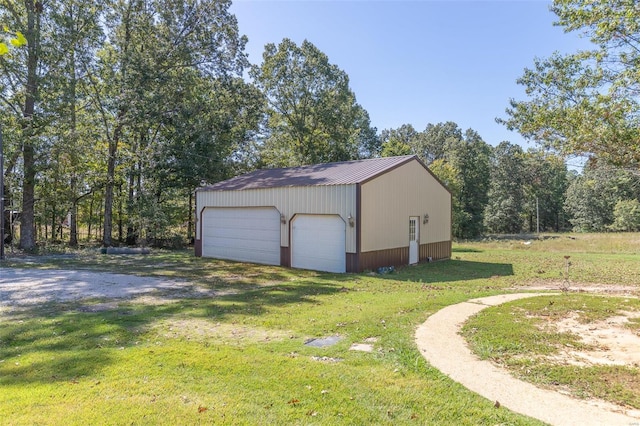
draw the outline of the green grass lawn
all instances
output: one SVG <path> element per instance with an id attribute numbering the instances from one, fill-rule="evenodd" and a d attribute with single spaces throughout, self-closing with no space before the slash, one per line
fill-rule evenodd
<path id="1" fill-rule="evenodd" d="M 587 344 L 579 333 L 557 330 L 553 325 L 560 320 L 571 317 L 595 330 L 603 326 L 596 324 L 625 312 L 640 312 L 640 298 L 614 297 L 569 293 L 552 296 L 546 296 L 517 301 L 485 309 L 467 322 L 462 330 L 475 352 L 482 358 L 491 360 L 510 370 L 517 377 L 547 388 L 569 392 L 579 398 L 600 398 L 632 409 L 640 409 L 640 370 L 638 365 L 617 365 L 574 363 L 582 359 L 571 354 L 577 352 L 593 351 L 598 354 L 599 345 Z M 624 325 L 636 334 L 640 334 L 640 323 L 637 318 Z"/>
<path id="2" fill-rule="evenodd" d="M 222 291 L 216 298 L 174 298 L 148 304 L 133 300 L 100 305 L 103 309 L 86 309 L 101 300 L 46 305 L 0 312 L 0 424 L 395 424 L 517 424 L 534 425 L 540 423 L 501 408 L 458 385 L 427 364 L 414 345 L 415 328 L 442 307 L 473 298 L 513 291 L 512 286 L 531 282 L 556 282 L 561 278 L 566 254 L 572 257 L 571 281 L 640 285 L 640 235 L 627 233 L 624 237 L 610 235 L 564 236 L 523 245 L 520 241 L 497 241 L 455 244 L 452 260 L 404 268 L 390 275 L 349 274 L 338 275 L 196 258 L 189 252 L 156 252 L 147 256 L 103 255 L 88 250 L 73 256 L 37 258 L 29 262 L 6 259 L 0 267 L 88 269 L 189 280 L 202 287 Z M 343 339 L 334 346 L 323 348 L 304 346 L 307 339 L 339 335 Z M 349 351 L 351 345 L 376 337 L 372 353 Z M 611 243 L 613 237 L 624 242 Z"/>

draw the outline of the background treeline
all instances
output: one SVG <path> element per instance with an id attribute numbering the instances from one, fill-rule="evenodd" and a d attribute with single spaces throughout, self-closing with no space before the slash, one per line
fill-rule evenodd
<path id="1" fill-rule="evenodd" d="M 486 233 L 556 232 L 565 231 L 591 232 L 612 231 L 640 231 L 640 177 L 636 171 L 612 166 L 594 159 L 587 161 L 581 171 L 569 170 L 563 158 L 550 152 L 540 149 L 523 150 L 520 146 L 505 141 L 495 146 L 488 145 L 472 128 L 464 132 L 453 122 L 426 125 L 425 131 L 418 132 L 409 124 L 381 132 L 381 156 L 417 154 L 451 191 L 453 196 L 453 233 L 456 238 L 474 238 Z"/>
<path id="2" fill-rule="evenodd" d="M 193 237 L 193 191 L 202 184 L 213 183 L 253 169 L 408 154 L 417 154 L 452 191 L 454 202 L 454 235 L 458 238 L 474 238 L 486 232 L 499 233 L 576 230 L 640 230 L 640 191 L 636 174 L 592 159 L 580 174 L 568 170 L 562 158 L 543 149 L 525 151 L 505 141 L 493 147 L 471 128 L 463 132 L 454 122 L 428 124 L 423 132 L 409 125 L 378 131 L 350 88 L 348 76 L 310 42 L 299 45 L 287 39 L 265 46 L 261 64 L 250 64 L 245 53 L 246 38 L 239 34 L 237 21 L 229 11 L 230 0 L 27 0 L 19 2 L 0 2 L 0 24 L 25 35 L 28 44 L 0 56 L 0 124 L 3 138 L 6 241 L 26 250 L 35 250 L 37 242 L 64 241 L 74 247 L 85 240 L 107 246 L 123 244 L 183 245 Z M 512 111 L 513 120 L 504 124 L 517 129 L 526 120 Z"/>

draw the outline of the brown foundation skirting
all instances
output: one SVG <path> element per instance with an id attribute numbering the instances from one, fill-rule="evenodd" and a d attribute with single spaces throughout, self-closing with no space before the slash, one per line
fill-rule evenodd
<path id="1" fill-rule="evenodd" d="M 357 254 L 353 253 L 346 253 L 346 272 L 352 272 L 356 273 L 361 271 L 359 268 L 359 259 Z"/>
<path id="2" fill-rule="evenodd" d="M 290 267 L 290 248 L 281 246 L 280 249 L 280 265 L 286 267 Z"/>
<path id="3" fill-rule="evenodd" d="M 409 257 L 409 247 L 401 247 L 399 248 L 389 249 L 366 252 L 360 254 L 360 259 L 359 263 L 360 269 L 358 272 L 368 271 L 374 271 L 379 267 L 407 265 Z"/>
<path id="4" fill-rule="evenodd" d="M 374 271 L 379 267 L 392 266 L 401 266 L 408 265 L 409 259 L 409 247 L 398 248 L 374 251 L 361 253 L 357 262 L 353 265 L 356 268 L 350 270 L 349 254 L 347 254 L 347 272 L 361 272 L 369 270 Z M 451 241 L 443 241 L 434 243 L 422 244 L 419 250 L 419 262 L 427 262 L 430 256 L 432 260 L 447 259 L 451 257 Z"/>
<path id="5" fill-rule="evenodd" d="M 359 255 L 354 253 L 346 253 L 346 272 L 361 272 L 369 270 L 374 272 L 378 267 L 393 266 L 401 266 L 408 265 L 409 251 L 408 247 L 397 248 L 366 252 Z M 419 254 L 419 259 L 421 263 L 427 261 L 429 257 L 433 260 L 447 259 L 451 257 L 451 241 L 444 241 L 440 242 L 420 245 Z M 281 266 L 290 267 L 290 247 L 280 247 L 280 262 Z M 194 243 L 195 256 L 202 257 L 202 240 L 196 239 Z"/>
<path id="6" fill-rule="evenodd" d="M 419 258 L 421 262 L 426 261 L 430 256 L 433 260 L 450 259 L 451 257 L 452 249 L 452 245 L 451 241 L 442 241 L 440 242 L 432 243 L 420 245 Z"/>
<path id="7" fill-rule="evenodd" d="M 195 239 L 194 244 L 195 256 L 198 257 L 202 257 L 202 240 L 200 239 Z"/>

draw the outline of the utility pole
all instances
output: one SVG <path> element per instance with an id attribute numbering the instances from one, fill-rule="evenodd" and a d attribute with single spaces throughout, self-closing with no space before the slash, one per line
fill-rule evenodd
<path id="1" fill-rule="evenodd" d="M 539 203 L 537 195 L 536 197 L 536 216 L 537 234 L 539 234 Z"/>

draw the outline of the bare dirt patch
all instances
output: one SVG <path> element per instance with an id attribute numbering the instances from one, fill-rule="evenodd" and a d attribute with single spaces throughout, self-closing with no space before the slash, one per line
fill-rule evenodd
<path id="1" fill-rule="evenodd" d="M 523 290 L 540 291 L 565 291 L 571 293 L 588 293 L 608 295 L 624 295 L 640 297 L 640 287 L 636 286 L 589 283 L 576 283 L 559 280 L 557 281 L 544 281 L 524 283 L 509 289 L 521 291 Z"/>
<path id="2" fill-rule="evenodd" d="M 290 334 L 283 331 L 269 330 L 251 326 L 213 322 L 203 319 L 172 319 L 160 321 L 152 327 L 158 334 L 166 338 L 179 338 L 196 341 L 206 341 L 209 343 L 263 343 L 273 341 L 279 341 L 290 337 Z"/>
<path id="3" fill-rule="evenodd" d="M 640 318 L 640 312 L 622 312 L 605 320 L 586 323 L 580 321 L 579 312 L 572 312 L 569 316 L 558 321 L 548 323 L 546 327 L 554 329 L 558 332 L 569 332 L 578 336 L 582 342 L 593 350 L 580 350 L 569 347 L 560 348 L 560 353 L 555 355 L 551 359 L 560 363 L 579 366 L 598 365 L 612 365 L 640 367 L 640 336 L 637 331 L 628 327 L 629 320 Z"/>
<path id="4" fill-rule="evenodd" d="M 621 312 L 605 320 L 586 323 L 580 321 L 579 312 L 574 312 L 567 317 L 559 321 L 551 322 L 545 326 L 559 332 L 570 332 L 580 337 L 582 343 L 595 350 L 581 350 L 569 347 L 560 348 L 560 354 L 547 358 L 562 364 L 581 366 L 598 365 L 612 365 L 640 367 L 640 331 L 628 327 L 630 320 L 640 318 L 640 312 Z M 518 285 L 517 290 L 559 290 L 571 293 L 585 293 L 618 296 L 640 297 L 640 287 L 635 286 L 586 283 L 574 283 L 561 281 L 555 281 L 535 282 Z"/>

